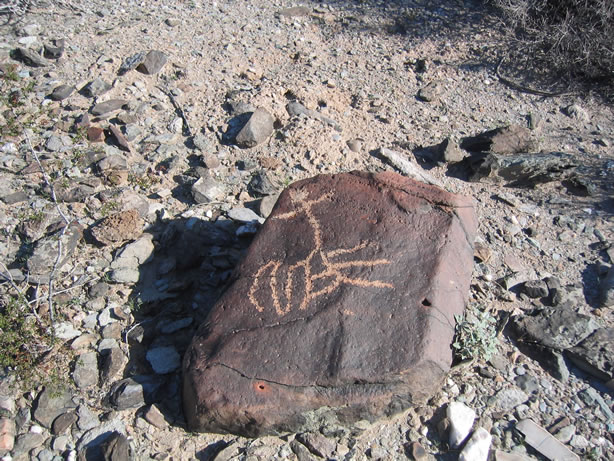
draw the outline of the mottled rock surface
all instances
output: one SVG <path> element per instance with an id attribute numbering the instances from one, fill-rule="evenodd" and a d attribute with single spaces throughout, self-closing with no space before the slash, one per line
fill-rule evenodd
<path id="1" fill-rule="evenodd" d="M 454 330 L 454 315 L 462 313 L 471 274 L 474 233 L 477 225 L 472 200 L 390 173 L 372 174 L 356 173 L 323 175 L 295 183 L 281 194 L 278 203 L 235 272 L 234 281 L 198 331 L 184 359 L 184 408 L 191 430 L 238 433 L 250 436 L 316 428 L 326 420 L 348 424 L 363 419 L 372 420 L 399 412 L 435 392 L 452 361 L 450 345 Z"/>
<path id="2" fill-rule="evenodd" d="M 99 242 L 104 245 L 117 245 L 127 241 L 136 239 L 141 235 L 144 223 L 137 210 L 131 209 L 108 216 L 95 225 L 91 230 L 92 236 Z"/>

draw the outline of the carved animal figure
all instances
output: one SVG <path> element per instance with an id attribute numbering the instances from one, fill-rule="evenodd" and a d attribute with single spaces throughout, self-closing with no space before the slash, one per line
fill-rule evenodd
<path id="1" fill-rule="evenodd" d="M 388 259 L 367 260 L 363 259 L 339 260 L 341 256 L 354 254 L 372 245 L 368 242 L 362 242 L 351 248 L 346 248 L 327 250 L 323 249 L 320 223 L 314 213 L 314 206 L 332 197 L 328 194 L 315 199 L 308 200 L 305 192 L 292 190 L 290 198 L 297 208 L 293 211 L 276 216 L 272 219 L 287 220 L 296 218 L 303 214 L 305 215 L 313 235 L 313 249 L 305 258 L 287 267 L 284 280 L 279 270 L 284 262 L 279 260 L 271 260 L 260 268 L 256 273 L 248 294 L 250 300 L 259 312 L 263 312 L 266 308 L 256 297 L 259 290 L 267 283 L 271 293 L 273 306 L 279 315 L 286 315 L 295 305 L 301 310 L 306 309 L 310 302 L 317 298 L 331 293 L 342 285 L 352 285 L 362 287 L 393 288 L 392 284 L 377 280 L 372 281 L 361 278 L 351 278 L 342 270 L 354 267 L 372 267 L 391 263 Z M 300 276 L 304 284 L 304 292 L 299 300 L 295 298 L 294 288 Z"/>

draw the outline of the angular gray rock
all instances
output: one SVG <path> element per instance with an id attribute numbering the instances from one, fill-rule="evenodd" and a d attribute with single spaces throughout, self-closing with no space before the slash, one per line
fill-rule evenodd
<path id="1" fill-rule="evenodd" d="M 52 433 L 55 435 L 63 434 L 77 421 L 78 417 L 74 411 L 69 411 L 59 416 L 53 421 L 52 428 Z"/>
<path id="2" fill-rule="evenodd" d="M 514 319 L 514 324 L 520 340 L 524 342 L 538 343 L 549 348 L 557 350 L 564 350 L 576 345 L 586 338 L 597 329 L 598 325 L 592 317 L 577 313 L 568 303 L 555 307 L 547 307 L 536 314 Z"/>
<path id="3" fill-rule="evenodd" d="M 77 449 L 81 456 L 88 461 L 110 461 L 105 456 L 105 451 L 106 443 L 117 433 L 122 434 L 125 438 L 126 430 L 125 423 L 119 419 L 112 419 L 86 432 L 79 440 L 77 444 Z M 130 458 L 125 458 L 126 461 L 130 461 Z M 114 460 L 119 461 L 116 457 Z"/>
<path id="4" fill-rule="evenodd" d="M 602 279 L 600 286 L 600 300 L 601 306 L 607 308 L 614 307 L 614 265 L 608 271 L 607 275 Z"/>
<path id="5" fill-rule="evenodd" d="M 42 283 L 48 283 L 49 275 L 55 265 L 56 270 L 60 270 L 64 265 L 68 263 L 74 251 L 83 235 L 83 231 L 78 223 L 72 223 L 60 238 L 61 242 L 61 249 L 58 244 L 58 233 L 42 238 L 36 242 L 32 256 L 27 261 L 27 267 L 30 274 L 30 280 Z M 59 254 L 59 261 L 56 266 Z"/>
<path id="6" fill-rule="evenodd" d="M 48 43 L 44 43 L 44 54 L 46 58 L 55 59 L 59 59 L 63 55 L 65 48 L 65 39 L 53 39 Z"/>
<path id="7" fill-rule="evenodd" d="M 589 336 L 574 347 L 566 351 L 567 356 L 581 369 L 602 380 L 609 383 L 610 388 L 614 389 L 614 328 L 599 328 Z"/>
<path id="8" fill-rule="evenodd" d="M 114 111 L 121 109 L 127 102 L 121 99 L 112 99 L 97 104 L 92 107 L 91 111 L 92 115 L 101 116 Z"/>
<path id="9" fill-rule="evenodd" d="M 460 147 L 472 153 L 490 153 L 504 155 L 533 152 L 537 146 L 532 139 L 532 133 L 528 128 L 512 124 L 513 125 L 498 128 L 473 136 L 466 137 L 461 140 Z"/>
<path id="10" fill-rule="evenodd" d="M 489 153 L 484 156 L 475 156 L 470 159 L 470 166 L 472 173 L 470 177 L 470 181 L 486 181 L 494 183 L 504 183 L 512 187 L 525 186 L 533 186 L 539 184 L 567 179 L 573 174 L 578 164 L 576 157 L 570 154 L 559 152 L 539 153 L 505 155 Z"/>
<path id="11" fill-rule="evenodd" d="M 440 186 L 440 182 L 415 163 L 410 161 L 406 156 L 398 152 L 383 147 L 377 150 L 377 155 L 406 176 L 412 179 L 428 184 Z"/>
<path id="12" fill-rule="evenodd" d="M 128 360 L 124 353 L 118 347 L 114 347 L 108 349 L 102 353 L 101 378 L 104 382 L 112 381 L 114 379 L 122 372 Z"/>
<path id="13" fill-rule="evenodd" d="M 271 114 L 263 108 L 257 108 L 251 115 L 245 124 L 238 133 L 235 138 L 235 141 L 238 146 L 244 148 L 251 148 L 266 141 L 273 132 L 274 126 L 274 120 Z"/>
<path id="14" fill-rule="evenodd" d="M 541 298 L 549 296 L 549 291 L 548 286 L 546 282 L 541 280 L 532 280 L 524 283 L 522 289 L 525 294 L 531 298 Z"/>
<path id="15" fill-rule="evenodd" d="M 523 390 L 513 386 L 502 389 L 489 399 L 488 403 L 498 411 L 511 411 L 519 405 L 527 401 L 529 397 Z"/>
<path id="16" fill-rule="evenodd" d="M 42 434 L 38 433 L 28 432 L 17 436 L 13 450 L 13 456 L 18 457 L 22 456 L 26 454 L 32 450 L 41 446 L 45 441 L 46 437 Z"/>
<path id="17" fill-rule="evenodd" d="M 75 90 L 74 86 L 64 84 L 59 86 L 55 88 L 49 96 L 49 98 L 55 101 L 60 101 L 65 99 L 69 97 Z"/>
<path id="18" fill-rule="evenodd" d="M 193 184 L 191 190 L 195 202 L 199 204 L 212 202 L 221 199 L 224 194 L 224 188 L 222 184 L 217 181 L 211 176 L 207 175 L 208 176 L 202 177 Z"/>
<path id="19" fill-rule="evenodd" d="M 425 102 L 436 102 L 440 97 L 443 91 L 443 88 L 440 82 L 436 81 L 432 81 L 418 91 L 417 98 Z"/>
<path id="20" fill-rule="evenodd" d="M 171 346 L 165 346 L 161 347 L 156 347 L 148 350 L 146 356 L 147 360 L 157 374 L 167 374 L 179 369 L 181 362 L 181 357 L 175 348 Z"/>
<path id="21" fill-rule="evenodd" d="M 309 432 L 309 433 L 296 434 L 296 440 L 306 446 L 310 452 L 321 458 L 328 459 L 333 457 L 336 447 L 335 441 L 324 436 L 319 433 Z"/>
<path id="22" fill-rule="evenodd" d="M 254 174 L 249 184 L 251 190 L 255 193 L 261 195 L 278 195 L 279 191 L 282 187 L 277 177 L 271 172 L 267 170 L 263 170 Z"/>
<path id="23" fill-rule="evenodd" d="M 232 208 L 228 213 L 228 217 L 233 220 L 244 223 L 248 223 L 254 221 L 260 221 L 262 220 L 253 210 L 246 208 L 243 207 L 239 208 Z"/>
<path id="24" fill-rule="evenodd" d="M 274 195 L 269 195 L 262 198 L 259 204 L 259 211 L 260 215 L 266 218 L 270 215 L 279 197 L 279 194 L 272 194 Z"/>
<path id="25" fill-rule="evenodd" d="M 122 411 L 131 408 L 137 408 L 149 403 L 153 403 L 156 401 L 158 392 L 163 383 L 161 377 L 146 375 L 138 375 L 119 381 L 113 385 L 107 399 L 110 406 L 119 411 Z"/>
<path id="26" fill-rule="evenodd" d="M 137 68 L 143 61 L 147 52 L 139 52 L 133 55 L 132 55 L 124 60 L 121 65 L 118 71 L 119 76 L 120 75 L 124 74 L 129 71 Z"/>
<path id="27" fill-rule="evenodd" d="M 77 406 L 72 399 L 72 394 L 67 390 L 62 390 L 51 387 L 45 387 L 38 397 L 35 406 L 33 416 L 35 420 L 45 427 L 49 428 L 54 420 L 60 415 L 68 411 L 76 408 Z"/>
<path id="28" fill-rule="evenodd" d="M 164 53 L 160 51 L 152 50 L 147 53 L 143 58 L 136 68 L 136 70 L 144 74 L 149 75 L 153 75 L 158 73 L 167 61 L 167 57 Z"/>
<path id="29" fill-rule="evenodd" d="M 111 264 L 111 269 L 128 268 L 136 269 L 141 265 L 147 263 L 152 257 L 155 247 L 153 243 L 153 234 L 146 233 L 133 242 L 126 245 L 118 252 L 114 260 Z"/>
<path id="30" fill-rule="evenodd" d="M 97 415 L 93 412 L 85 405 L 81 404 L 78 408 L 77 412 L 78 418 L 77 424 L 78 428 L 82 431 L 87 431 L 101 425 Z"/>
<path id="31" fill-rule="evenodd" d="M 106 439 L 102 445 L 102 449 L 104 461 L 130 461 L 132 458 L 129 441 L 124 434 L 115 431 Z"/>
<path id="32" fill-rule="evenodd" d="M 78 356 L 73 373 L 73 379 L 76 385 L 81 389 L 87 388 L 96 385 L 98 382 L 98 358 L 96 352 L 87 352 Z"/>
<path id="33" fill-rule="evenodd" d="M 100 78 L 96 78 L 91 82 L 86 85 L 83 90 L 87 96 L 93 97 L 101 95 L 105 93 L 110 90 L 112 86 Z"/>
<path id="34" fill-rule="evenodd" d="M 438 147 L 439 159 L 445 163 L 457 163 L 463 160 L 466 154 L 459 148 L 458 142 L 451 138 L 446 138 Z"/>
<path id="35" fill-rule="evenodd" d="M 28 49 L 19 47 L 15 51 L 15 55 L 17 59 L 18 59 L 27 65 L 33 67 L 44 67 L 48 66 L 52 63 L 46 59 L 33 51 Z"/>

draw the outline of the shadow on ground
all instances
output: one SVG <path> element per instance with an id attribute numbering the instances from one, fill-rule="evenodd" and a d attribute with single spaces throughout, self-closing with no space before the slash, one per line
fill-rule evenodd
<path id="1" fill-rule="evenodd" d="M 222 218 L 210 221 L 197 218 L 182 218 L 157 223 L 147 231 L 155 236 L 156 248 L 153 259 L 139 268 L 139 281 L 131 294 L 134 321 L 123 333 L 123 339 L 128 345 L 129 361 L 124 370 L 123 379 L 111 383 L 106 402 L 111 408 L 142 408 L 137 414 L 141 415 L 149 409 L 149 405 L 155 403 L 170 425 L 187 429 L 182 409 L 181 392 L 181 360 L 196 331 L 226 287 L 235 266 L 250 243 L 252 238 L 237 237 L 235 232 L 239 224 Z M 157 357 L 152 360 L 152 353 Z"/>

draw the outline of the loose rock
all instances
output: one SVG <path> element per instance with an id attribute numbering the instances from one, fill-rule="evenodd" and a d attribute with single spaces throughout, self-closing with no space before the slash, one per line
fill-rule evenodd
<path id="1" fill-rule="evenodd" d="M 434 81 L 428 84 L 424 87 L 419 90 L 417 96 L 421 100 L 427 102 L 434 102 L 438 100 L 443 92 L 443 88 L 440 82 Z"/>
<path id="2" fill-rule="evenodd" d="M 92 236 L 101 244 L 106 245 L 116 246 L 122 243 L 130 240 L 134 240 L 142 234 L 144 223 L 137 210 L 131 209 L 111 215 L 103 219 L 91 229 Z"/>
<path id="3" fill-rule="evenodd" d="M 49 98 L 55 101 L 59 101 L 63 100 L 67 98 L 74 92 L 75 88 L 70 85 L 61 85 L 56 87 L 49 96 Z"/>
<path id="4" fill-rule="evenodd" d="M 180 367 L 180 356 L 174 347 L 168 346 L 163 347 L 157 347 L 148 350 L 146 357 L 153 369 L 158 374 L 165 374 L 170 373 L 176 370 Z"/>
<path id="5" fill-rule="evenodd" d="M 158 73 L 167 61 L 167 57 L 164 53 L 160 51 L 153 50 L 148 52 L 140 63 L 136 68 L 140 72 L 147 75 L 153 75 Z"/>
<path id="6" fill-rule="evenodd" d="M 374 419 L 389 411 L 390 405 L 402 409 L 408 402 L 425 398 L 450 364 L 451 312 L 461 312 L 472 265 L 459 262 L 472 260 L 472 243 L 475 226 L 471 201 L 391 173 L 375 175 L 355 173 L 319 177 L 296 183 L 281 194 L 275 213 L 269 217 L 236 272 L 235 283 L 217 303 L 203 328 L 197 333 L 184 362 L 184 409 L 191 428 L 255 435 L 310 428 L 324 413 L 317 412 L 320 407 L 349 409 L 327 416 L 354 423 L 353 415 Z M 421 328 L 439 339 L 411 345 L 406 338 L 420 338 L 406 328 L 424 324 Z M 395 306 L 411 319 L 389 322 Z M 413 238 L 398 240 L 398 236 L 419 224 L 420 230 Z M 384 390 L 366 383 L 381 382 L 384 367 L 389 380 Z M 432 203 L 447 203 L 454 213 L 433 207 Z M 420 268 L 414 277 L 407 278 L 406 267 Z M 421 238 L 426 235 L 447 239 L 427 242 Z M 417 209 L 421 209 L 420 224 L 411 219 Z M 432 244 L 445 246 L 435 253 L 429 249 Z M 325 395 L 318 391 L 321 385 L 328 389 Z M 386 309 L 375 307 L 385 301 Z M 365 353 L 374 358 L 366 363 Z M 274 353 L 275 361 L 265 358 Z M 399 376 L 392 369 L 404 370 Z M 284 328 L 266 328 L 277 324 Z M 308 357 L 319 357 L 315 363 Z M 298 367 L 283 364 L 300 363 Z"/>
<path id="7" fill-rule="evenodd" d="M 88 352 L 78 356 L 73 375 L 73 379 L 78 388 L 83 388 L 90 387 L 96 385 L 98 381 L 98 361 L 96 352 Z"/>
<path id="8" fill-rule="evenodd" d="M 193 196 L 196 203 L 207 203 L 218 200 L 223 196 L 224 192 L 223 186 L 213 178 L 211 176 L 207 176 L 201 178 L 194 183 L 191 190 Z"/>
<path id="9" fill-rule="evenodd" d="M 44 67 L 48 66 L 52 63 L 31 50 L 24 48 L 18 48 L 15 52 L 16 57 L 27 65 L 34 67 Z"/>
<path id="10" fill-rule="evenodd" d="M 244 126 L 241 129 L 236 136 L 235 141 L 238 146 L 244 148 L 251 148 L 266 141 L 273 132 L 274 126 L 273 128 L 274 118 L 264 109 L 258 107 L 251 115 Z"/>
<path id="11" fill-rule="evenodd" d="M 491 154 L 484 156 L 476 156 L 471 159 L 470 165 L 472 172 L 470 181 L 486 181 L 496 183 L 504 183 L 512 187 L 529 186 L 534 186 L 538 184 L 564 180 L 572 175 L 578 163 L 573 155 L 558 152 L 550 153 L 526 154 L 505 155 Z"/>
<path id="12" fill-rule="evenodd" d="M 450 423 L 450 430 L 449 443 L 454 448 L 458 448 L 469 434 L 471 430 L 476 415 L 474 410 L 459 402 L 452 402 L 448 405 L 447 412 L 447 417 Z"/>
<path id="13" fill-rule="evenodd" d="M 77 407 L 77 406 L 72 400 L 72 394 L 67 391 L 58 390 L 51 387 L 47 387 L 39 394 L 33 415 L 34 419 L 45 427 L 51 427 L 52 422 L 61 414 Z"/>
<path id="14" fill-rule="evenodd" d="M 567 351 L 567 354 L 574 363 L 583 370 L 604 381 L 612 383 L 614 376 L 614 328 L 599 328 L 578 344 Z"/>
<path id="15" fill-rule="evenodd" d="M 431 185 L 440 185 L 439 181 L 423 170 L 419 166 L 408 159 L 402 154 L 386 148 L 380 148 L 378 151 L 378 155 L 389 163 L 402 173 L 408 177 Z"/>
<path id="16" fill-rule="evenodd" d="M 93 115 L 100 116 L 105 115 L 111 112 L 118 110 L 123 107 L 126 103 L 126 101 L 121 99 L 112 99 L 107 101 L 99 103 L 92 107 L 91 112 Z"/>
<path id="17" fill-rule="evenodd" d="M 83 89 L 86 95 L 91 97 L 95 97 L 103 94 L 110 90 L 112 86 L 100 78 L 96 78 L 91 82 L 86 85 Z"/>
<path id="18" fill-rule="evenodd" d="M 492 437 L 488 431 L 481 427 L 479 427 L 473 434 L 459 456 L 459 461 L 487 461 L 489 453 Z"/>
<path id="19" fill-rule="evenodd" d="M 476 136 L 470 137 L 466 137 L 461 140 L 460 147 L 470 152 L 476 153 L 485 152 L 506 155 L 533 152 L 536 147 L 529 129 L 518 125 L 511 125 L 506 127 L 502 127 L 482 133 Z"/>
<path id="20" fill-rule="evenodd" d="M 581 459 L 568 449 L 560 442 L 545 430 L 529 419 L 525 419 L 516 424 L 516 429 L 524 435 L 526 443 L 531 446 L 547 458 L 552 460 L 563 459 L 573 461 Z"/>
<path id="21" fill-rule="evenodd" d="M 600 296 L 601 306 L 607 308 L 614 307 L 614 266 L 609 269 L 609 270 L 606 276 L 601 282 L 600 287 Z"/>

